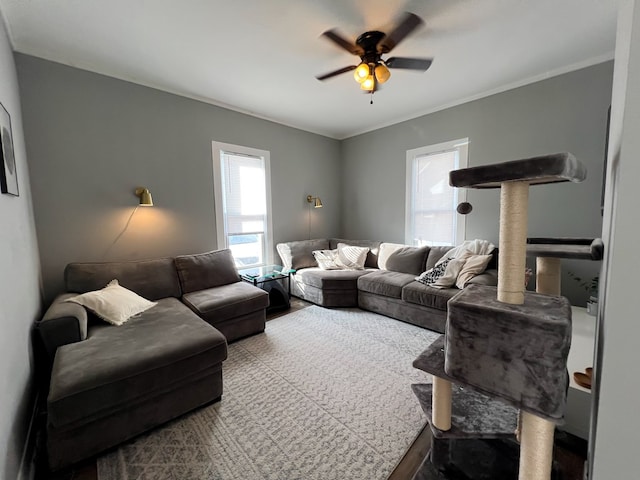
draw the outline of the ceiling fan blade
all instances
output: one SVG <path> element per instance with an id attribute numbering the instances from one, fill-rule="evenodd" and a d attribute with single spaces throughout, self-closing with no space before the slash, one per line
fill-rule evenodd
<path id="1" fill-rule="evenodd" d="M 358 46 L 349 41 L 339 34 L 337 32 L 334 28 L 331 30 L 325 31 L 322 35 L 329 39 L 342 48 L 352 54 L 360 56 L 365 52 Z"/>
<path id="2" fill-rule="evenodd" d="M 324 80 L 353 70 L 358 67 L 354 65 L 354 66 L 343 67 L 343 68 L 334 71 L 321 75 L 315 77 L 319 80 Z"/>
<path id="3" fill-rule="evenodd" d="M 389 68 L 407 69 L 425 71 L 432 65 L 433 59 L 431 58 L 400 57 L 391 57 L 385 61 L 386 66 Z"/>
<path id="4" fill-rule="evenodd" d="M 415 30 L 419 26 L 424 23 L 420 17 L 407 11 L 399 23 L 381 42 L 379 47 L 380 53 L 388 53 L 407 36 Z"/>

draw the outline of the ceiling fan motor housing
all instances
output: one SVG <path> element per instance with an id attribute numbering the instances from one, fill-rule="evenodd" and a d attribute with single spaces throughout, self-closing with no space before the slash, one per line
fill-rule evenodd
<path id="1" fill-rule="evenodd" d="M 386 36 L 385 33 L 378 31 L 368 31 L 359 36 L 356 41 L 356 45 L 360 46 L 364 52 L 361 56 L 362 61 L 366 63 L 377 63 L 380 59 L 380 55 L 385 52 L 378 51 L 378 43 Z"/>

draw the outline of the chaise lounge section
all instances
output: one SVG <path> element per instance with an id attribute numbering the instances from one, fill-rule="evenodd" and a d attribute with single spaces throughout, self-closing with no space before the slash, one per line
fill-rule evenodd
<path id="1" fill-rule="evenodd" d="M 222 250 L 205 254 L 132 262 L 94 263 L 72 263 L 65 268 L 66 293 L 56 299 L 36 327 L 36 332 L 46 360 L 40 368 L 51 369 L 47 402 L 47 450 L 50 469 L 56 470 L 94 455 L 198 407 L 218 400 L 223 393 L 222 364 L 227 356 L 227 341 L 263 331 L 268 295 L 260 289 L 240 281 L 230 251 Z M 157 304 L 119 326 L 111 325 L 99 319 L 84 307 L 66 300 L 78 294 L 99 290 L 115 278 L 120 285 Z M 194 290 L 198 285 L 204 290 Z"/>

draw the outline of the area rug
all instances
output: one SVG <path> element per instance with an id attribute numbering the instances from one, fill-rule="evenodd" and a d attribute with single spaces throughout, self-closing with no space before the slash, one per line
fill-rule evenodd
<path id="1" fill-rule="evenodd" d="M 197 410 L 140 437 L 99 458 L 97 463 L 99 480 L 135 480 L 194 479 L 244 480 L 345 479 L 382 480 L 388 477 L 425 424 L 426 420 L 411 389 L 411 383 L 430 383 L 429 375 L 411 367 L 415 357 L 437 338 L 438 334 L 392 319 L 356 309 L 333 310 L 312 306 L 267 322 L 265 333 L 230 344 L 228 358 L 223 365 L 224 392 L 221 401 Z"/>

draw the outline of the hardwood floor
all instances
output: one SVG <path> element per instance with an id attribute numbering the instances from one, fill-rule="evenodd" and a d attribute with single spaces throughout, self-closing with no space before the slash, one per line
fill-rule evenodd
<path id="1" fill-rule="evenodd" d="M 505 449 L 505 445 L 492 446 L 488 442 L 478 441 L 481 447 L 462 448 L 463 454 L 457 455 L 458 459 L 462 458 L 468 470 L 478 475 L 469 477 L 453 470 L 446 473 L 437 471 L 427 459 L 427 465 L 423 464 L 431 447 L 431 433 L 430 428 L 427 424 L 390 476 L 388 480 L 512 480 L 517 479 L 518 447 L 513 441 Z M 557 430 L 555 436 L 552 480 L 583 480 L 584 466 L 587 455 L 587 441 L 562 431 Z M 488 469 L 486 456 L 473 458 L 474 453 L 481 452 L 485 453 L 492 449 L 491 455 L 495 460 L 495 467 L 490 463 Z M 511 472 L 505 474 L 505 464 L 509 464 L 513 467 Z M 474 471 L 474 465 L 483 465 L 483 470 Z M 498 471 L 491 471 L 494 467 Z"/>
<path id="2" fill-rule="evenodd" d="M 420 433 L 405 455 L 391 474 L 387 480 L 408 480 L 412 479 L 430 450 L 431 444 L 431 434 L 429 426 L 427 424 Z"/>
<path id="3" fill-rule="evenodd" d="M 565 433 L 557 431 L 554 452 L 554 464 L 560 473 L 553 480 L 583 480 L 583 468 L 587 450 L 586 441 Z M 431 431 L 427 425 L 418 436 L 405 455 L 391 474 L 388 480 L 411 480 L 420 468 L 431 447 Z M 36 468 L 36 480 L 98 480 L 96 461 L 92 459 L 55 474 L 47 472 L 45 468 Z M 293 312 L 304 309 L 312 304 L 297 298 L 291 298 L 291 309 L 272 313 L 266 316 L 268 321 Z M 448 476 L 437 472 L 425 476 L 415 477 L 421 480 L 460 480 L 459 476 Z M 363 479 L 344 479 L 348 480 L 365 480 Z M 502 480 L 497 477 L 491 480 Z"/>

